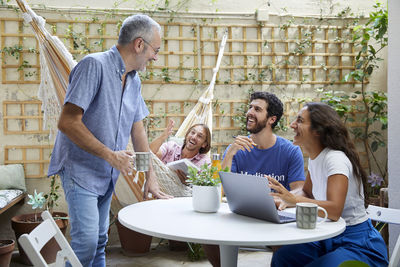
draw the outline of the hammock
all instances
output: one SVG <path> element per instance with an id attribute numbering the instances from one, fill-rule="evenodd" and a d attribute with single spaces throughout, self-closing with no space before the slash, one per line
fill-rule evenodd
<path id="1" fill-rule="evenodd" d="M 77 63 L 62 42 L 56 36 L 52 36 L 45 28 L 45 20 L 34 12 L 27 4 L 24 0 L 16 0 L 23 14 L 24 21 L 32 26 L 34 32 L 39 44 L 41 72 L 41 81 L 38 93 L 38 97 L 42 102 L 42 109 L 44 113 L 44 124 L 53 135 L 57 128 L 57 123 L 63 104 L 68 84 L 69 73 Z M 175 137 L 184 138 L 187 131 L 192 125 L 199 123 L 206 124 L 212 131 L 212 107 L 213 91 L 227 38 L 226 32 L 222 39 L 217 60 L 216 66 L 213 70 L 213 76 L 209 86 L 199 99 L 178 130 Z M 156 156 L 152 153 L 153 166 L 160 188 L 163 192 L 177 197 L 184 196 L 191 196 L 191 189 L 182 184 L 175 172 L 171 170 Z M 143 200 L 144 177 L 144 173 L 136 172 L 131 175 L 126 177 L 122 175 L 118 180 L 116 186 L 114 199 L 118 200 L 121 204 L 125 202 L 128 204 Z M 133 150 L 131 142 L 126 149 Z"/>

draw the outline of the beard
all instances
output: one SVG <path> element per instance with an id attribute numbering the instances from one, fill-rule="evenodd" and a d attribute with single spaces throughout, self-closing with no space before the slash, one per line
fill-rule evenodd
<path id="1" fill-rule="evenodd" d="M 246 127 L 247 131 L 251 133 L 252 134 L 256 134 L 258 133 L 266 127 L 267 123 L 267 117 L 265 120 L 258 122 L 258 120 L 257 119 L 253 117 L 253 118 L 256 122 L 255 126 L 253 128 L 249 128 L 247 125 L 248 120 L 248 116 L 246 119 Z"/>

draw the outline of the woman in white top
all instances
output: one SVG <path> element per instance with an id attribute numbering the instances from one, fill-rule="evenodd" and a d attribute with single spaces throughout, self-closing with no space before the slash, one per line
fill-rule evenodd
<path id="1" fill-rule="evenodd" d="M 364 262 L 372 266 L 388 266 L 387 248 L 381 236 L 372 225 L 367 216 L 364 203 L 368 203 L 365 194 L 366 174 L 361 166 L 358 154 L 345 126 L 336 112 L 328 105 L 321 103 L 308 103 L 300 111 L 295 121 L 290 124 L 295 133 L 294 144 L 299 145 L 309 155 L 308 174 L 302 191 L 295 194 L 290 193 L 279 183 L 269 177 L 270 185 L 275 191 L 272 195 L 279 197 L 289 205 L 294 205 L 299 202 L 310 202 L 315 203 L 327 210 L 329 219 L 336 221 L 341 217 L 346 221 L 346 229 L 341 235 L 325 240 L 303 244 L 282 246 L 273 255 L 271 266 L 325 266 L 338 266 L 343 262 L 349 260 L 356 260 Z"/>

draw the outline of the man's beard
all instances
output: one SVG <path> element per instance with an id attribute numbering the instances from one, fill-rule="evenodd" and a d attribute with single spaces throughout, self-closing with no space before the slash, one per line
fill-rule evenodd
<path id="1" fill-rule="evenodd" d="M 246 123 L 246 127 L 247 131 L 248 131 L 252 134 L 256 134 L 258 133 L 266 127 L 267 123 L 267 118 L 264 120 L 260 122 L 256 121 L 256 124 L 254 128 L 250 129 L 247 126 L 248 118 L 247 116 Z M 257 118 L 252 118 L 255 119 Z"/>

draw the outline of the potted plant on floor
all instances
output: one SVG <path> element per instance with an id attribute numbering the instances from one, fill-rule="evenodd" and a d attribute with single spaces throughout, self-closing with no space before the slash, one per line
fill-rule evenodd
<path id="1" fill-rule="evenodd" d="M 59 197 L 59 186 L 56 181 L 57 176 L 51 176 L 50 186 L 50 190 L 48 194 L 38 193 L 35 190 L 33 195 L 28 195 L 29 199 L 28 204 L 32 205 L 32 209 L 35 210 L 39 209 L 39 211 L 28 214 L 17 215 L 11 218 L 11 223 L 17 239 L 24 233 L 29 233 L 43 221 L 40 215 L 43 208 L 47 209 L 53 216 L 57 224 L 63 233 L 64 235 L 68 224 L 68 215 L 63 212 L 54 212 L 53 210 Z M 47 263 L 51 263 L 55 261 L 56 255 L 60 248 L 55 240 L 53 239 L 46 244 L 41 251 L 42 254 Z M 32 265 L 22 248 L 18 246 L 21 262 L 27 265 Z"/>
<path id="2" fill-rule="evenodd" d="M 12 253 L 14 249 L 15 245 L 15 241 L 13 240 L 0 240 L 0 266 L 9 266 L 10 264 Z"/>

